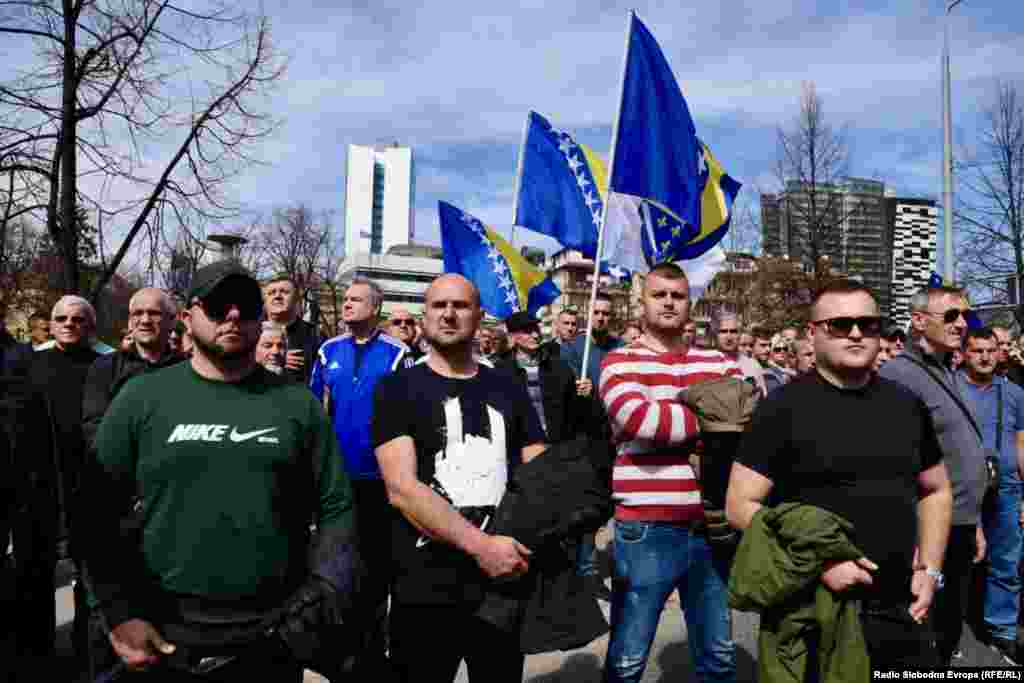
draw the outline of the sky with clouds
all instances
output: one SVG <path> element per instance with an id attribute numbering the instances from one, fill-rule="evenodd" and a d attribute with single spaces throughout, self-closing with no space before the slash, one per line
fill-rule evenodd
<path id="1" fill-rule="evenodd" d="M 743 182 L 747 201 L 756 201 L 757 190 L 774 186 L 775 130 L 796 116 L 802 82 L 814 81 L 831 123 L 848 129 L 852 174 L 881 178 L 901 194 L 939 196 L 941 189 L 941 56 L 945 0 L 870 0 L 862 3 L 837 0 L 738 0 L 722 3 L 643 2 L 632 5 L 606 0 L 584 3 L 474 1 L 414 4 L 389 0 L 358 0 L 342 6 L 325 0 L 301 3 L 267 1 L 277 43 L 292 55 L 287 79 L 275 101 L 286 122 L 278 137 L 266 147 L 273 165 L 248 172 L 237 186 L 238 198 L 250 205 L 275 205 L 304 200 L 320 208 L 343 210 L 345 145 L 396 141 L 413 146 L 416 168 L 416 240 L 437 243 L 436 201 L 446 199 L 507 231 L 510 220 L 517 151 L 525 117 L 531 108 L 607 155 L 617 99 L 628 8 L 633 7 L 658 40 L 673 68 L 696 121 L 697 129 L 730 174 Z M 969 144 L 998 78 L 1024 84 L 1024 4 L 1019 0 L 967 0 L 954 9 L 951 20 L 954 117 L 957 144 Z"/>
<path id="2" fill-rule="evenodd" d="M 939 196 L 941 188 L 941 104 L 940 66 L 945 0 L 733 0 L 721 3 L 593 0 L 588 3 L 484 0 L 413 3 L 395 0 L 263 0 L 277 46 L 291 56 L 288 71 L 272 101 L 275 114 L 285 119 L 279 133 L 260 150 L 268 165 L 247 169 L 230 191 L 235 199 L 252 211 L 305 202 L 317 209 L 335 209 L 342 229 L 346 145 L 396 141 L 413 146 L 416 173 L 416 241 L 438 243 L 437 200 L 447 200 L 507 232 L 511 217 L 516 157 L 525 117 L 531 108 L 606 156 L 618 93 L 628 8 L 634 7 L 664 50 L 692 111 L 699 133 L 731 175 L 745 184 L 740 197 L 755 203 L 757 190 L 773 188 L 776 129 L 796 116 L 802 82 L 814 81 L 830 122 L 849 131 L 852 174 L 881 178 L 901 194 Z M 1024 85 L 1024 7 L 1022 0 L 965 0 L 951 13 L 955 142 L 969 144 L 998 78 Z"/>

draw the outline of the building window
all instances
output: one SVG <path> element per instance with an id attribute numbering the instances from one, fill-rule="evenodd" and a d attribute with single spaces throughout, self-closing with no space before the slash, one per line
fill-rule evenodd
<path id="1" fill-rule="evenodd" d="M 386 167 L 384 163 L 376 160 L 374 164 L 373 187 L 373 199 L 371 219 L 371 240 L 370 253 L 380 254 L 383 249 L 383 222 L 384 188 L 386 177 Z"/>

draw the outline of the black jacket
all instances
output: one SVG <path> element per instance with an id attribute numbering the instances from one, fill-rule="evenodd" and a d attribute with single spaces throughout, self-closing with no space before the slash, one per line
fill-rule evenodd
<path id="1" fill-rule="evenodd" d="M 83 390 L 82 411 L 82 430 L 87 456 L 91 460 L 94 455 L 96 435 L 103 417 L 115 397 L 128 380 L 139 375 L 173 365 L 182 361 L 183 357 L 173 354 L 166 355 L 155 363 L 148 362 L 133 351 L 119 351 L 99 357 L 89 369 Z"/>
<path id="2" fill-rule="evenodd" d="M 15 371 L 16 397 L 13 402 L 14 418 L 12 429 L 14 458 L 19 477 L 24 487 L 21 501 L 25 512 L 34 524 L 35 536 L 41 534 L 51 541 L 68 533 L 79 488 L 84 458 L 82 434 L 82 391 L 88 369 L 99 355 L 90 348 L 77 348 L 66 351 L 54 348 L 32 353 L 28 361 Z"/>
<path id="3" fill-rule="evenodd" d="M 554 444 L 569 440 L 587 431 L 590 409 L 587 401 L 578 396 L 575 385 L 576 378 L 570 367 L 559 356 L 557 349 L 553 350 L 547 345 L 540 347 L 540 359 L 539 364 L 545 428 L 548 443 Z M 526 371 L 517 364 L 515 350 L 511 350 L 495 358 L 494 368 L 512 374 L 520 379 L 525 387 L 526 381 Z"/>
<path id="4" fill-rule="evenodd" d="M 298 350 L 303 351 L 304 365 L 301 371 L 286 369 L 284 374 L 295 381 L 309 385 L 313 366 L 316 360 L 321 341 L 317 328 L 312 324 L 298 318 L 287 326 L 288 347 L 289 351 Z"/>
<path id="5" fill-rule="evenodd" d="M 532 550 L 530 571 L 519 581 L 493 584 L 477 614 L 481 618 L 508 632 L 517 633 L 522 652 L 529 654 L 578 648 L 605 634 L 609 628 L 593 595 L 575 569 L 575 542 L 581 534 L 595 531 L 610 519 L 613 511 L 609 482 L 594 465 L 589 453 L 591 441 L 581 438 L 553 446 L 530 462 L 517 467 L 496 512 L 491 533 L 511 536 Z"/>

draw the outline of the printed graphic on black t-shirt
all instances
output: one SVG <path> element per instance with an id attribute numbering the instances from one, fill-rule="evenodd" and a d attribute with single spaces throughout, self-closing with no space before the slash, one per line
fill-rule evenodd
<path id="1" fill-rule="evenodd" d="M 468 521 L 485 530 L 490 523 L 524 447 L 545 440 L 523 385 L 483 365 L 472 379 L 456 379 L 439 376 L 424 363 L 385 378 L 377 388 L 374 405 L 373 442 L 376 447 L 405 435 L 414 440 L 418 478 L 456 508 Z M 458 549 L 426 537 L 396 511 L 393 539 L 394 596 L 399 603 L 440 604 L 479 600 L 485 578 L 473 559 Z"/>

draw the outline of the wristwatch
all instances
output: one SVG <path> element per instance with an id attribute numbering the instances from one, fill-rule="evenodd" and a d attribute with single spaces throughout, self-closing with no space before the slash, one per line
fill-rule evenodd
<path id="1" fill-rule="evenodd" d="M 913 569 L 916 571 L 924 570 L 927 576 L 935 580 L 936 590 L 944 588 L 944 575 L 940 570 L 922 565 L 918 565 Z"/>

